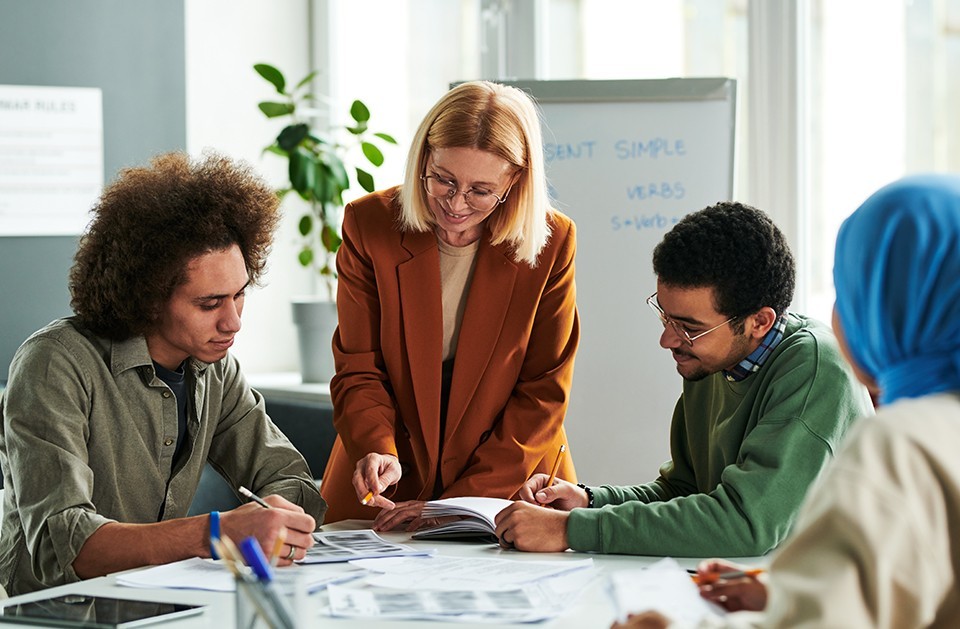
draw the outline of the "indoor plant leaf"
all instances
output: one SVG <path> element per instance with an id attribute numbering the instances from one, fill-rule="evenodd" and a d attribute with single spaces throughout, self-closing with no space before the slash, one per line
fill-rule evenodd
<path id="1" fill-rule="evenodd" d="M 396 145 L 397 141 L 390 135 L 385 133 L 378 132 L 373 135 L 389 143 Z"/>
<path id="2" fill-rule="evenodd" d="M 373 192 L 375 189 L 374 179 L 371 174 L 359 168 L 356 168 L 356 174 L 359 185 L 367 192 Z"/>
<path id="3" fill-rule="evenodd" d="M 255 71 L 262 77 L 274 85 L 278 93 L 284 94 L 285 82 L 284 75 L 278 69 L 273 66 L 268 64 L 261 63 L 254 66 Z"/>
<path id="4" fill-rule="evenodd" d="M 298 259 L 301 265 L 305 267 L 309 267 L 312 264 L 314 256 L 313 251 L 309 246 L 305 246 L 298 254 Z"/>
<path id="5" fill-rule="evenodd" d="M 361 145 L 362 151 L 370 163 L 377 167 L 381 166 L 384 162 L 384 158 L 383 154 L 378 147 L 371 143 L 367 142 L 362 142 Z"/>
<path id="6" fill-rule="evenodd" d="M 289 152 L 294 150 L 307 136 L 309 132 L 309 128 L 306 124 L 301 123 L 286 126 L 277 137 L 277 144 L 280 148 Z"/>
<path id="7" fill-rule="evenodd" d="M 302 236 L 307 236 L 311 233 L 313 226 L 313 220 L 312 215 L 308 214 L 304 214 L 301 218 L 298 224 L 298 228 L 299 232 Z"/>
<path id="8" fill-rule="evenodd" d="M 321 241 L 326 249 L 332 253 L 336 252 L 343 241 L 333 228 L 329 224 L 324 226 L 320 235 Z"/>
<path id="9" fill-rule="evenodd" d="M 318 71 L 312 71 L 298 83 L 295 89 L 298 89 L 306 85 L 311 82 L 318 73 Z M 312 100 L 314 99 L 313 95 L 308 93 L 302 97 L 307 100 Z"/>
<path id="10" fill-rule="evenodd" d="M 354 100 L 350 109 L 350 115 L 357 123 L 365 123 L 369 121 L 370 115 L 369 109 L 367 107 L 361 100 Z"/>
<path id="11" fill-rule="evenodd" d="M 282 116 L 290 114 L 295 110 L 295 105 L 288 103 L 284 103 L 265 101 L 258 104 L 259 109 L 269 118 Z"/>
<path id="12" fill-rule="evenodd" d="M 316 172 L 314 158 L 313 154 L 301 147 L 297 147 L 297 149 L 289 153 L 290 162 L 288 171 L 291 185 L 305 200 L 311 200 Z"/>

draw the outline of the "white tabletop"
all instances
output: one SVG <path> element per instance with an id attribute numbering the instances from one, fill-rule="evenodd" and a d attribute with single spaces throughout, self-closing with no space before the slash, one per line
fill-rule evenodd
<path id="1" fill-rule="evenodd" d="M 588 554 L 571 552 L 561 553 L 528 553 L 501 549 L 496 545 L 470 542 L 412 541 L 408 532 L 381 533 L 385 539 L 415 547 L 436 548 L 440 555 L 462 557 L 493 557 L 523 561 L 571 561 L 592 557 L 598 574 L 573 608 L 560 617 L 544 623 L 502 625 L 529 628 L 533 626 L 556 628 L 607 628 L 615 619 L 615 609 L 611 598 L 607 592 L 607 576 L 617 571 L 642 567 L 658 561 L 660 557 Z M 121 598 L 209 605 L 209 609 L 200 615 L 163 623 L 163 627 L 215 627 L 222 629 L 235 626 L 234 594 L 199 590 L 151 589 L 125 587 L 115 583 L 115 577 L 111 575 L 19 596 L 3 601 L 4 605 L 64 594 L 105 595 Z M 416 620 L 410 621 L 318 617 L 312 626 L 361 627 L 427 627 L 446 628 L 489 625 Z M 324 531 L 370 528 L 371 521 L 352 520 L 323 526 Z M 699 560 L 691 558 L 677 558 L 682 567 L 694 568 Z M 737 558 L 739 562 L 754 565 L 766 563 L 764 559 L 749 559 Z M 325 592 L 320 592 L 321 604 L 325 606 Z"/>

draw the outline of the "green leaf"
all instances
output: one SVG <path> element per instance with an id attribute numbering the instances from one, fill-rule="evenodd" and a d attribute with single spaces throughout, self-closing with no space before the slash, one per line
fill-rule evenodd
<path id="1" fill-rule="evenodd" d="M 263 149 L 263 154 L 268 152 L 273 153 L 280 156 L 287 157 L 288 152 L 279 147 L 276 143 L 269 145 Z"/>
<path id="2" fill-rule="evenodd" d="M 361 147 L 364 154 L 370 163 L 377 167 L 381 166 L 384 162 L 384 158 L 383 154 L 378 147 L 371 143 L 367 142 L 362 142 Z"/>
<path id="3" fill-rule="evenodd" d="M 306 124 L 300 123 L 285 127 L 277 137 L 277 143 L 279 147 L 289 152 L 297 148 L 303 140 L 309 133 L 309 129 Z"/>
<path id="4" fill-rule="evenodd" d="M 289 172 L 289 176 L 292 188 L 298 192 L 302 198 L 309 200 L 312 195 L 316 171 L 315 164 L 315 156 L 311 153 L 301 148 L 296 148 L 298 149 L 290 153 Z"/>
<path id="5" fill-rule="evenodd" d="M 278 93 L 284 94 L 285 83 L 285 79 L 283 74 L 278 69 L 271 65 L 262 63 L 253 65 L 256 72 L 262 77 L 274 85 Z"/>
<path id="6" fill-rule="evenodd" d="M 331 182 L 331 175 L 328 167 L 322 162 L 318 160 L 316 163 L 316 177 L 314 185 L 313 199 L 322 205 L 317 209 L 322 221 L 323 217 L 323 209 L 322 204 L 329 201 L 332 194 L 334 194 L 334 187 L 336 182 Z"/>
<path id="7" fill-rule="evenodd" d="M 375 189 L 374 179 L 371 174 L 359 168 L 356 168 L 357 181 L 364 190 L 368 192 L 373 192 Z"/>
<path id="8" fill-rule="evenodd" d="M 368 131 L 367 123 L 361 123 L 356 126 L 352 127 L 343 127 L 353 135 L 361 135 Z"/>
<path id="9" fill-rule="evenodd" d="M 340 237 L 330 225 L 325 225 L 321 232 L 321 242 L 327 251 L 334 254 L 338 249 L 342 241 Z"/>
<path id="10" fill-rule="evenodd" d="M 307 246 L 302 249 L 298 255 L 298 259 L 301 265 L 305 267 L 309 267 L 313 261 L 314 257 L 313 250 Z"/>
<path id="11" fill-rule="evenodd" d="M 339 192 L 348 189 L 350 185 L 349 178 L 344 164 L 340 157 L 334 152 L 322 152 L 320 158 L 325 165 L 330 175 L 332 183 Z"/>
<path id="12" fill-rule="evenodd" d="M 362 124 L 369 121 L 370 115 L 369 109 L 367 107 L 361 100 L 354 100 L 350 109 L 350 115 L 355 121 Z"/>
<path id="13" fill-rule="evenodd" d="M 391 136 L 387 134 L 378 132 L 378 133 L 373 134 L 377 137 L 389 143 L 396 145 L 397 141 Z"/>
<path id="14" fill-rule="evenodd" d="M 277 117 L 291 114 L 295 110 L 295 106 L 290 103 L 285 103 L 265 101 L 258 104 L 259 109 L 269 118 Z"/>
<path id="15" fill-rule="evenodd" d="M 313 228 L 313 220 L 311 214 L 304 214 L 301 218 L 298 225 L 298 230 L 302 236 L 308 236 L 311 232 Z"/>
<path id="16" fill-rule="evenodd" d="M 298 83 L 295 89 L 298 89 L 311 82 L 318 73 L 318 71 L 312 71 Z M 309 94 L 304 97 L 308 98 L 312 98 L 312 95 Z"/>

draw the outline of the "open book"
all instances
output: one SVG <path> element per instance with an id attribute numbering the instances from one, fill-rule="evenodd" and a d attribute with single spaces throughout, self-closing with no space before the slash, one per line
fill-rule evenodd
<path id="1" fill-rule="evenodd" d="M 495 517 L 502 510 L 513 503 L 509 500 L 483 497 L 460 497 L 428 501 L 424 506 L 421 517 L 426 518 L 455 516 L 459 519 L 433 527 L 419 530 L 412 535 L 413 539 L 479 539 L 485 541 L 496 542 L 495 525 Z"/>

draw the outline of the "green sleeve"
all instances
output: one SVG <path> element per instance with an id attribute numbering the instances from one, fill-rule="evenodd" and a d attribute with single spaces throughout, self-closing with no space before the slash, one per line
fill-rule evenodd
<path id="1" fill-rule="evenodd" d="M 810 433 L 801 421 L 772 423 L 755 428 L 743 443 L 744 462 L 738 465 L 731 465 L 724 471 L 721 483 L 712 492 L 687 495 L 664 501 L 648 503 L 635 500 L 593 509 L 578 509 L 571 512 L 568 524 L 568 536 L 571 549 L 609 553 L 696 557 L 719 556 L 730 557 L 762 555 L 777 545 L 786 535 L 805 492 L 827 460 L 828 450 L 824 443 Z"/>
<path id="2" fill-rule="evenodd" d="M 869 401 L 839 356 L 831 339 L 804 333 L 802 340 L 789 342 L 765 370 L 752 375 L 751 392 L 732 415 L 743 419 L 744 430 L 726 443 L 716 443 L 706 436 L 691 433 L 706 431 L 704 420 L 690 417 L 691 401 L 687 400 L 687 417 L 677 411 L 671 433 L 673 461 L 663 467 L 661 477 L 652 484 L 623 488 L 603 488 L 599 493 L 601 508 L 573 510 L 567 525 L 569 544 L 575 550 L 631 554 L 683 556 L 758 556 L 777 546 L 788 533 L 807 491 L 826 465 L 843 433 L 856 418 L 870 413 Z M 703 472 L 710 458 L 728 460 L 728 464 L 717 463 L 715 477 Z M 712 407 L 705 401 L 701 406 L 706 410 Z"/>

